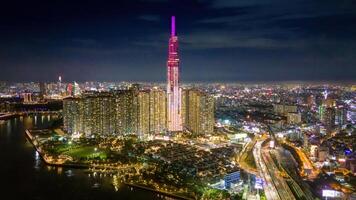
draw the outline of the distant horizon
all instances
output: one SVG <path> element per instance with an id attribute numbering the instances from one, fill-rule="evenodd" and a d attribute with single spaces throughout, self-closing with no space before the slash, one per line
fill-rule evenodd
<path id="1" fill-rule="evenodd" d="M 225 80 L 227 81 L 181 81 L 181 85 L 198 83 L 197 84 L 203 83 L 214 84 L 261 84 L 268 83 L 281 84 L 285 83 L 292 84 L 306 83 L 323 84 L 356 84 L 356 80 L 268 80 L 264 81 L 260 80 L 252 81 L 240 81 L 242 80 L 231 81 Z M 96 82 L 101 83 L 128 83 L 135 84 L 133 83 L 146 84 L 166 84 L 166 81 L 129 81 L 125 80 L 121 81 L 122 80 L 112 81 L 108 80 L 104 81 L 98 80 L 78 81 L 72 80 L 74 81 L 62 81 L 64 84 L 76 82 L 81 84 L 82 83 Z M 37 80 L 31 81 L 4 81 L 0 80 L 0 83 L 56 83 L 59 82 L 54 80 L 52 81 L 35 81 Z"/>

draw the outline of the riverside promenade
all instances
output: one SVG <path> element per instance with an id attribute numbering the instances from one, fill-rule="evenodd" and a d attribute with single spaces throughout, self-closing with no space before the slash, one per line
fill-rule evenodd
<path id="1" fill-rule="evenodd" d="M 36 138 L 32 135 L 30 130 L 25 130 L 25 134 L 28 139 L 39 154 L 42 160 L 48 165 L 62 167 L 76 168 L 89 169 L 91 166 L 88 164 L 69 164 L 61 162 L 56 161 L 48 156 L 44 152 L 41 148 L 36 140 Z M 126 185 L 132 187 L 138 188 L 144 190 L 155 192 L 166 196 L 175 199 L 189 200 L 193 200 L 194 199 L 174 194 L 164 191 L 158 190 L 153 188 L 138 184 L 134 183 L 122 182 Z M 95 165 L 95 168 L 102 168 L 104 169 L 106 167 L 102 167 Z"/>
<path id="2" fill-rule="evenodd" d="M 79 168 L 88 169 L 90 166 L 87 164 L 69 164 L 63 162 L 65 161 L 61 160 L 56 160 L 52 159 L 49 155 L 48 157 L 44 151 L 43 153 L 43 151 L 34 137 L 29 130 L 25 130 L 25 133 L 27 137 L 35 149 L 39 154 L 42 159 L 47 165 L 65 167 L 75 168 Z"/>

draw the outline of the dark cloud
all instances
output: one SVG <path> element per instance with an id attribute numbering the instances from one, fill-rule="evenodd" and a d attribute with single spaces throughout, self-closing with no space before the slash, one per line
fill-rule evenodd
<path id="1" fill-rule="evenodd" d="M 158 15 L 142 15 L 138 17 L 138 18 L 142 20 L 156 22 L 160 21 L 160 16 Z"/>

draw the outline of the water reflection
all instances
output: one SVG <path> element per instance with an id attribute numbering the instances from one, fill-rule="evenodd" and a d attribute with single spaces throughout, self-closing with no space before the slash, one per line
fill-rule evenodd
<path id="1" fill-rule="evenodd" d="M 12 125 L 11 127 L 12 123 L 11 125 L 11 120 L 8 120 L 7 123 L 7 134 L 9 135 L 11 133 L 11 129 Z"/>
<path id="2" fill-rule="evenodd" d="M 0 175 L 1 179 L 7 182 L 1 185 L 1 196 L 11 196 L 11 199 L 28 199 L 28 197 L 40 200 L 54 199 L 74 199 L 78 200 L 85 199 L 157 199 L 155 193 L 150 192 L 143 190 L 138 190 L 130 193 L 130 189 L 124 184 L 117 188 L 117 193 L 112 183 L 112 177 L 105 177 L 98 174 L 94 177 L 88 177 L 87 171 L 80 169 L 74 169 L 63 167 L 55 167 L 47 165 L 42 161 L 39 154 L 28 141 L 24 133 L 24 129 L 39 128 L 48 128 L 51 121 L 58 118 L 58 116 L 51 116 L 34 115 L 30 116 L 23 116 L 9 120 L 0 122 L 0 156 L 1 160 L 0 169 Z M 58 196 L 52 194 L 62 194 Z M 95 193 L 91 192 L 95 189 Z M 22 192 L 15 192 L 19 190 Z"/>
<path id="3" fill-rule="evenodd" d="M 99 183 L 95 183 L 92 187 L 93 188 L 99 188 L 100 186 L 100 184 Z"/>
<path id="4" fill-rule="evenodd" d="M 74 175 L 73 171 L 69 169 L 70 170 L 65 171 L 65 174 L 68 176 L 66 177 L 70 177 L 74 176 Z"/>
<path id="5" fill-rule="evenodd" d="M 35 157 L 34 155 L 35 159 L 35 163 L 34 167 L 36 170 L 40 169 L 41 159 L 39 154 L 36 150 L 35 153 Z"/>
<path id="6" fill-rule="evenodd" d="M 63 168 L 61 167 L 57 167 L 57 174 L 60 174 L 58 175 L 62 174 Z"/>
<path id="7" fill-rule="evenodd" d="M 31 128 L 33 124 L 33 118 L 29 116 L 25 116 L 27 117 L 24 117 L 24 125 L 26 129 Z"/>

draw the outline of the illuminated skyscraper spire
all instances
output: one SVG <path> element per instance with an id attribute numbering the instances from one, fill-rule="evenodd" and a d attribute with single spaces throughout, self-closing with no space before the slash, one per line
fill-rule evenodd
<path id="1" fill-rule="evenodd" d="M 172 16 L 171 19 L 171 36 L 175 36 L 176 35 L 175 28 L 175 16 Z"/>
<path id="2" fill-rule="evenodd" d="M 168 59 L 167 64 L 167 98 L 168 102 L 167 103 L 168 109 L 167 107 L 168 113 L 168 131 L 182 131 L 181 103 L 181 89 L 179 86 L 179 68 L 178 45 L 178 38 L 176 35 L 175 17 L 172 15 L 171 22 L 171 35 L 169 41 Z"/>

